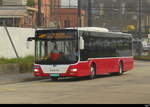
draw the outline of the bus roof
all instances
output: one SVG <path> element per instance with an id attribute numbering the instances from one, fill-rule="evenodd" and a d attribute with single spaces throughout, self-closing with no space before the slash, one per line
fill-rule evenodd
<path id="1" fill-rule="evenodd" d="M 109 32 L 109 30 L 105 28 L 97 27 L 76 27 L 74 28 L 65 28 L 68 29 L 76 29 L 80 31 L 84 31 L 97 32 Z"/>
<path id="2" fill-rule="evenodd" d="M 119 32 L 114 32 L 110 31 L 106 28 L 96 27 L 78 27 L 74 28 L 66 28 L 69 29 L 75 29 L 81 31 L 94 32 L 100 33 L 111 34 L 121 35 L 132 36 L 131 34 Z"/>
<path id="3" fill-rule="evenodd" d="M 114 32 L 110 31 L 106 28 L 98 27 L 69 27 L 71 28 L 59 29 L 38 29 L 37 32 L 51 31 L 55 30 L 53 31 L 58 30 L 75 30 L 89 32 L 94 32 L 101 33 L 110 34 L 118 35 L 122 35 L 126 36 L 124 35 L 129 36 L 133 36 L 131 34 L 119 32 Z"/>

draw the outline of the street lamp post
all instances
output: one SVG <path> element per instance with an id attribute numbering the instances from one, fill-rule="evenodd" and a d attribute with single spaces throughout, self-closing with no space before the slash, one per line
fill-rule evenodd
<path id="1" fill-rule="evenodd" d="M 38 0 L 38 11 L 37 15 L 38 13 L 37 18 L 37 26 L 40 27 L 41 27 L 42 24 L 41 19 L 41 0 Z"/>
<path id="2" fill-rule="evenodd" d="M 77 19 L 78 27 L 81 27 L 81 0 L 78 0 L 78 12 Z"/>
<path id="3" fill-rule="evenodd" d="M 92 25 L 92 2 L 91 1 L 93 0 L 88 0 L 88 26 L 91 27 Z"/>
<path id="4" fill-rule="evenodd" d="M 137 1 L 140 3 L 138 3 L 139 5 L 139 25 L 138 29 L 139 35 L 139 39 L 142 43 L 142 28 L 141 30 L 142 21 L 142 0 Z M 142 44 L 141 42 L 139 45 L 139 56 L 143 55 L 142 54 Z"/>

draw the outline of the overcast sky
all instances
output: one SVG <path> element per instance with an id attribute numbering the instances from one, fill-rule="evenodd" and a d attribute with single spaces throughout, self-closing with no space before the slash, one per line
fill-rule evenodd
<path id="1" fill-rule="evenodd" d="M 77 1 L 79 0 L 61 0 L 61 5 L 64 6 L 69 6 L 69 5 L 73 6 L 77 6 Z"/>

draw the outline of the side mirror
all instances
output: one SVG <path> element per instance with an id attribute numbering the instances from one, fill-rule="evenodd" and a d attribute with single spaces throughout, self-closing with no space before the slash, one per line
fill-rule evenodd
<path id="1" fill-rule="evenodd" d="M 84 46 L 84 41 L 83 37 L 80 37 L 80 48 L 82 51 L 85 47 Z"/>
<path id="2" fill-rule="evenodd" d="M 29 49 L 29 42 L 31 42 L 31 41 L 36 39 L 33 37 L 29 37 L 28 39 L 27 37 L 26 48 Z"/>
<path id="3" fill-rule="evenodd" d="M 36 39 L 34 37 L 30 37 L 26 39 L 28 40 L 26 41 L 31 41 Z"/>

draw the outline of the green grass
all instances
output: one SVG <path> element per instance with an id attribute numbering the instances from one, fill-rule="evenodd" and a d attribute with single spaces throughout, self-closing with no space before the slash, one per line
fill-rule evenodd
<path id="1" fill-rule="evenodd" d="M 137 60 L 141 60 L 150 61 L 150 51 L 149 51 L 147 56 L 135 56 L 134 59 Z"/>
<path id="2" fill-rule="evenodd" d="M 32 71 L 32 67 L 34 59 L 34 57 L 32 56 L 26 56 L 28 57 L 20 58 L 11 58 L 13 59 L 0 58 L 0 64 L 17 64 L 19 68 L 19 71 L 22 72 L 28 72 Z"/>
<path id="3" fill-rule="evenodd" d="M 150 55 L 148 56 L 135 56 L 134 59 L 137 60 L 141 60 L 150 61 Z"/>
<path id="4" fill-rule="evenodd" d="M 34 57 L 32 56 L 26 56 L 28 57 L 20 58 L 11 58 L 13 59 L 0 58 L 0 64 L 14 64 L 27 63 L 32 63 L 34 59 Z"/>

